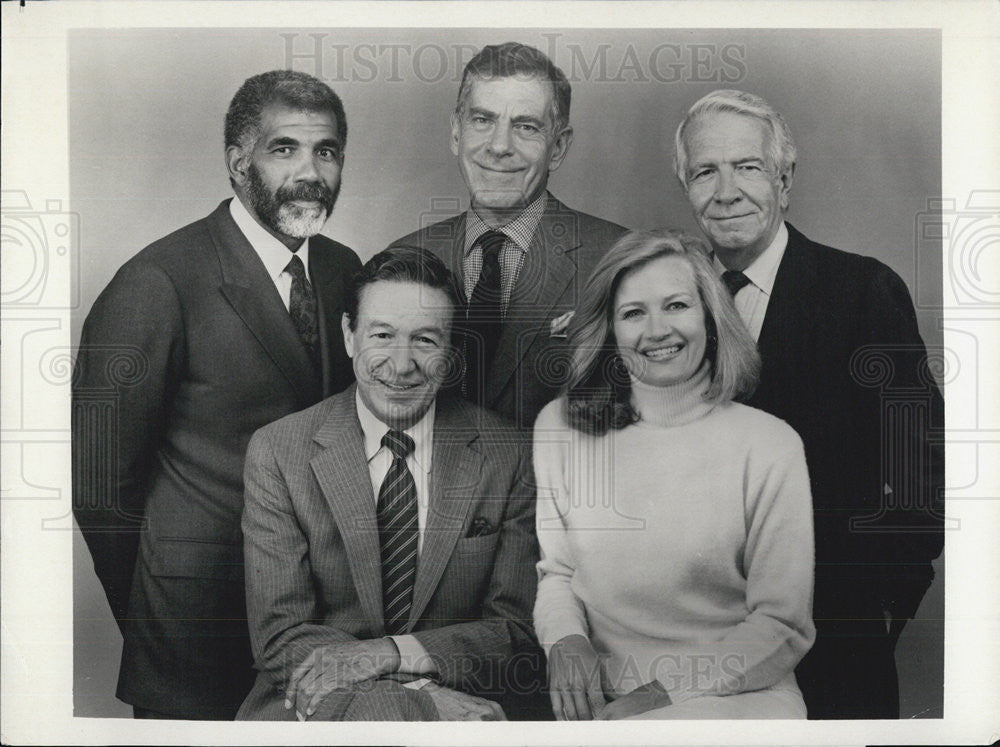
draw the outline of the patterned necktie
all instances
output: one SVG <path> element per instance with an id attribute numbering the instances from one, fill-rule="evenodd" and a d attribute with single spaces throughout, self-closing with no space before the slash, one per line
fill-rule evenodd
<path id="1" fill-rule="evenodd" d="M 723 273 L 722 278 L 732 297 L 735 297 L 739 290 L 748 285 L 751 281 L 743 272 L 728 270 Z"/>
<path id="2" fill-rule="evenodd" d="M 507 238 L 502 232 L 490 230 L 483 233 L 475 242 L 482 248 L 482 268 L 467 308 L 466 369 L 463 391 L 471 401 L 482 404 L 486 376 L 492 364 L 499 342 L 503 325 L 500 252 Z"/>
<path id="3" fill-rule="evenodd" d="M 289 308 L 290 315 L 297 331 L 317 372 L 321 372 L 321 363 L 319 351 L 318 319 L 317 302 L 310 283 L 306 278 L 304 265 L 298 254 L 294 254 L 285 269 L 292 277 Z"/>
<path id="4" fill-rule="evenodd" d="M 418 541 L 418 517 L 416 487 L 414 480 L 406 464 L 406 458 L 415 448 L 411 437 L 401 431 L 389 430 L 380 442 L 393 454 L 393 460 L 380 489 L 377 504 L 377 516 L 382 566 L 382 588 L 384 623 L 387 634 L 394 635 L 404 632 L 410 610 L 415 576 Z"/>

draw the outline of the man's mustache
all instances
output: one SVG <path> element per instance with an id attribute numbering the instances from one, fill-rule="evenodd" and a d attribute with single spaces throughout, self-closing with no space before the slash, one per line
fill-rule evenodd
<path id="1" fill-rule="evenodd" d="M 276 201 L 280 204 L 295 201 L 316 201 L 322 204 L 328 214 L 332 211 L 336 197 L 333 191 L 321 182 L 303 182 L 290 186 L 279 187 L 275 194 Z"/>

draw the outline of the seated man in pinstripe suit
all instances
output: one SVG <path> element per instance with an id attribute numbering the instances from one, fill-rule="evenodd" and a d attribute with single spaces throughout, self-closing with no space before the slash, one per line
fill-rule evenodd
<path id="1" fill-rule="evenodd" d="M 249 446 L 245 472 L 246 500 L 243 518 L 249 626 L 258 677 L 239 714 L 239 719 L 362 720 L 504 720 L 504 706 L 518 702 L 518 669 L 530 667 L 538 650 L 531 626 L 537 556 L 529 443 L 507 422 L 458 398 L 437 395 L 443 383 L 459 369 L 451 347 L 451 324 L 457 304 L 449 271 L 432 253 L 420 249 L 392 248 L 373 256 L 358 275 L 346 298 L 343 332 L 358 384 L 310 408 L 257 431 Z"/>

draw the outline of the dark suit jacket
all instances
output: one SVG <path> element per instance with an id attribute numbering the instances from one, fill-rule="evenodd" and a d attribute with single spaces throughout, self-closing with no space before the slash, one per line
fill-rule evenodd
<path id="1" fill-rule="evenodd" d="M 531 429 L 542 407 L 557 396 L 566 372 L 566 349 L 550 336 L 552 320 L 575 308 L 582 289 L 597 262 L 627 230 L 619 225 L 570 209 L 548 194 L 545 210 L 511 294 L 502 334 L 486 386 L 484 405 L 512 420 L 521 428 Z M 448 265 L 456 280 L 459 297 L 465 299 L 463 261 L 466 213 L 423 228 L 394 242 L 392 246 L 417 246 L 433 251 Z"/>
<path id="2" fill-rule="evenodd" d="M 253 649 L 260 676 L 238 715 L 242 720 L 294 719 L 294 712 L 282 708 L 287 677 L 314 647 L 329 643 L 384 636 L 379 544 L 373 492 L 353 388 L 262 429 L 251 440 L 246 461 L 246 502 L 243 516 L 248 610 Z M 511 687 L 511 662 L 538 649 L 531 623 L 539 551 L 534 531 L 534 494 L 528 438 L 494 416 L 455 397 L 439 397 L 435 414 L 429 506 L 407 631 L 416 637 L 437 665 L 436 679 L 446 686 L 497 700 Z M 354 695 L 340 690 L 326 699 L 323 718 L 341 718 Z M 485 522 L 492 531 L 470 538 L 470 529 Z"/>
<path id="3" fill-rule="evenodd" d="M 912 617 L 934 574 L 930 563 L 942 550 L 943 452 L 939 437 L 943 428 L 943 406 L 940 394 L 926 368 L 926 350 L 918 331 L 913 304 L 901 278 L 881 262 L 814 243 L 789 225 L 788 245 L 777 274 L 759 341 L 763 365 L 760 385 L 749 403 L 780 417 L 794 427 L 804 441 L 813 494 L 816 559 L 814 612 L 818 640 L 798 672 L 811 716 L 834 717 L 829 709 L 862 717 L 866 705 L 887 697 L 883 690 L 895 688 L 895 673 L 888 679 L 874 675 L 872 670 L 891 665 L 891 638 L 884 636 L 883 608 L 902 621 Z M 864 655 L 856 637 L 832 641 L 833 632 L 849 621 L 862 621 L 890 647 L 881 664 Z M 829 660 L 817 668 L 809 663 L 824 658 L 829 650 Z M 845 691 L 831 695 L 827 687 L 841 687 Z"/>
<path id="4" fill-rule="evenodd" d="M 243 501 L 242 469 L 246 445 L 255 429 L 344 388 L 354 378 L 339 329 L 345 281 L 361 264 L 352 250 L 321 236 L 310 239 L 310 272 L 319 302 L 323 374 L 317 375 L 275 287 L 254 250 L 231 218 L 226 200 L 212 214 L 152 244 L 126 263 L 98 298 L 84 323 L 73 384 L 74 512 L 125 640 L 117 697 L 139 707 L 194 718 L 232 718 L 253 679 L 245 616 L 240 518 Z"/>

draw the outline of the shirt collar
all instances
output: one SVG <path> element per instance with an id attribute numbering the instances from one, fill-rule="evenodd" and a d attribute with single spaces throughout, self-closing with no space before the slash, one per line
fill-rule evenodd
<path id="1" fill-rule="evenodd" d="M 503 233 L 525 252 L 529 249 L 532 239 L 544 213 L 548 193 L 544 192 L 511 221 L 501 226 L 492 226 L 486 223 L 480 215 L 471 207 L 467 212 L 465 235 L 464 255 L 468 255 L 477 240 L 486 230 L 499 230 Z"/>
<path id="2" fill-rule="evenodd" d="M 782 221 L 776 234 L 772 241 L 765 251 L 758 256 L 750 266 L 743 270 L 743 274 L 750 280 L 752 284 L 767 295 L 771 295 L 779 266 L 788 243 L 788 232 L 784 222 Z M 717 255 L 713 255 L 713 262 L 720 275 L 727 269 L 719 259 Z"/>
<path id="3" fill-rule="evenodd" d="M 230 211 L 233 219 L 260 258 L 268 274 L 275 282 L 288 265 L 292 254 L 288 247 L 262 227 L 246 208 L 237 195 L 230 201 Z M 309 261 L 309 241 L 307 237 L 295 253 L 302 260 L 308 276 Z"/>
<path id="4" fill-rule="evenodd" d="M 415 448 L 412 455 L 414 463 L 425 472 L 430 472 L 432 451 L 434 418 L 436 402 L 432 402 L 430 408 L 418 422 L 403 431 L 414 440 Z M 382 448 L 381 440 L 390 428 L 374 414 L 362 400 L 360 392 L 356 390 L 356 407 L 364 438 L 365 456 L 367 461 L 371 462 Z"/>

